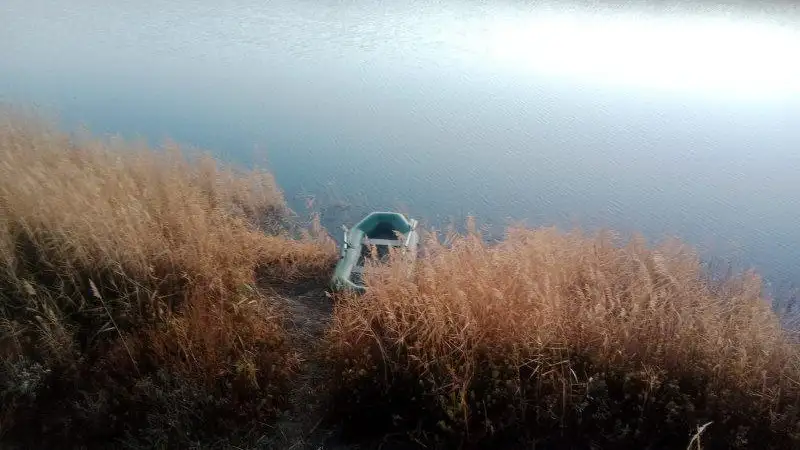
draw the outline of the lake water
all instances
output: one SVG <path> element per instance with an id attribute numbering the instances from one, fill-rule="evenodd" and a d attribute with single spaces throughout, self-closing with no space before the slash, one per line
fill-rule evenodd
<path id="1" fill-rule="evenodd" d="M 707 252 L 754 266 L 778 284 L 800 279 L 800 20 L 792 6 L 692 6 L 619 9 L 588 2 L 563 5 L 517 2 L 425 2 L 198 0 L 112 2 L 97 0 L 82 1 L 4 0 L 0 4 L 0 102 L 36 106 L 59 115 L 67 128 L 86 124 L 92 131 L 159 140 L 169 138 L 204 148 L 239 164 L 270 166 L 295 209 L 302 212 L 312 197 L 328 225 L 354 220 L 371 209 L 401 208 L 435 226 L 472 214 L 493 225 L 521 219 L 532 225 L 608 227 L 625 232 L 640 230 L 653 239 L 676 234 Z"/>

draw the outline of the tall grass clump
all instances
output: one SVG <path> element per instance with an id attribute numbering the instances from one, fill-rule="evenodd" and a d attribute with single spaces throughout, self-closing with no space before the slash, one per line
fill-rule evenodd
<path id="1" fill-rule="evenodd" d="M 287 343 L 278 309 L 255 286 L 257 275 L 285 281 L 311 276 L 306 271 L 320 270 L 333 259 L 332 249 L 309 242 L 293 242 L 278 236 L 287 211 L 282 196 L 270 173 L 238 172 L 220 166 L 209 157 L 187 157 L 174 145 L 157 150 L 118 141 L 72 138 L 19 115 L 5 114 L 0 119 L 0 440 L 29 447 L 100 446 L 189 446 L 218 435 L 233 437 L 242 429 L 259 430 L 282 408 L 296 358 Z"/>
<path id="2" fill-rule="evenodd" d="M 675 240 L 654 247 L 637 238 L 624 242 L 608 233 L 592 235 L 554 230 L 512 228 L 504 241 L 489 245 L 476 232 L 448 237 L 445 245 L 431 238 L 425 255 L 410 272 L 402 263 L 366 270 L 367 294 L 340 298 L 326 344 L 332 386 L 336 386 L 331 402 L 335 416 L 344 418 L 349 432 L 360 434 L 370 429 L 410 432 L 413 439 L 448 446 L 521 446 L 525 448 L 688 448 L 799 448 L 798 408 L 800 400 L 800 353 L 761 294 L 761 280 L 752 272 L 719 280 L 709 276 L 693 251 Z"/>

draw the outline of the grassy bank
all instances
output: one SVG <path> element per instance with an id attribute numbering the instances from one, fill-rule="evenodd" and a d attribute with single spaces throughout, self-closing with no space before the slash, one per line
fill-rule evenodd
<path id="1" fill-rule="evenodd" d="M 271 175 L 258 172 L 237 172 L 221 167 L 209 157 L 187 157 L 177 148 L 155 150 L 111 140 L 73 139 L 28 119 L 7 115 L 0 118 L 0 420 L 0 439 L 30 447 L 60 447 L 80 444 L 99 445 L 187 446 L 216 435 L 234 439 L 237 433 L 261 432 L 285 405 L 287 391 L 297 360 L 286 341 L 279 309 L 257 289 L 256 281 L 287 284 L 327 275 L 333 256 L 333 247 L 312 240 L 296 241 L 280 236 L 288 211 Z"/>
<path id="2" fill-rule="evenodd" d="M 637 239 L 625 243 L 608 234 L 591 235 L 547 229 L 509 229 L 505 241 L 489 244 L 475 232 L 430 239 L 413 269 L 396 263 L 367 270 L 368 294 L 326 297 L 323 290 L 337 254 L 319 225 L 299 233 L 271 174 L 227 169 L 211 159 L 173 146 L 157 150 L 115 140 L 69 137 L 28 118 L 0 116 L 0 448 L 126 447 L 131 448 L 252 447 L 280 442 L 279 448 L 336 448 L 308 435 L 323 428 L 355 442 L 415 441 L 431 448 L 484 447 L 644 449 L 800 448 L 800 351 L 761 295 L 761 280 L 753 273 L 713 279 L 691 249 L 676 241 L 653 247 Z"/>
<path id="3" fill-rule="evenodd" d="M 697 428 L 710 423 L 700 435 L 703 448 L 797 448 L 800 444 L 797 409 L 800 404 L 800 352 L 781 328 L 768 303 L 760 297 L 761 281 L 754 273 L 718 281 L 709 278 L 692 250 L 675 241 L 650 249 L 640 239 L 623 243 L 606 234 L 591 236 L 548 229 L 510 229 L 504 242 L 490 246 L 474 232 L 465 236 L 449 236 L 447 247 L 432 238 L 427 245 L 428 254 L 410 275 L 404 267 L 368 271 L 368 294 L 344 298 L 335 310 L 326 350 L 334 380 L 334 410 L 356 434 L 368 426 L 380 433 L 407 432 L 424 442 L 452 446 L 518 446 L 527 448 L 686 448 Z"/>

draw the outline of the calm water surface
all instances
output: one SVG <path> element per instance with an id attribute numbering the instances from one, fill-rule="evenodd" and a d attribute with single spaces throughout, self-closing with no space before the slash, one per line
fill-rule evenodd
<path id="1" fill-rule="evenodd" d="M 302 212 L 312 197 L 329 224 L 355 220 L 369 209 L 402 208 L 436 226 L 472 214 L 495 225 L 521 219 L 532 225 L 609 227 L 625 232 L 640 230 L 653 239 L 676 234 L 708 252 L 757 267 L 777 283 L 800 279 L 800 23 L 795 12 L 779 5 L 762 10 L 736 8 L 666 7 L 622 11 L 598 6 L 460 2 L 373 2 L 216 0 L 141 1 L 136 2 L 5 0 L 0 5 L 0 101 L 39 107 L 59 115 L 66 125 L 160 141 L 166 137 L 205 148 L 235 163 L 269 165 L 295 208 Z"/>

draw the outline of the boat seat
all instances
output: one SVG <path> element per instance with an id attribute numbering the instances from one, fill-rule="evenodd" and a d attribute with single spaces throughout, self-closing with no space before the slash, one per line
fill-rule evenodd
<path id="1" fill-rule="evenodd" d="M 364 245 L 383 245 L 387 246 L 398 247 L 403 246 L 403 240 L 379 239 L 371 239 L 365 237 L 362 241 Z"/>

